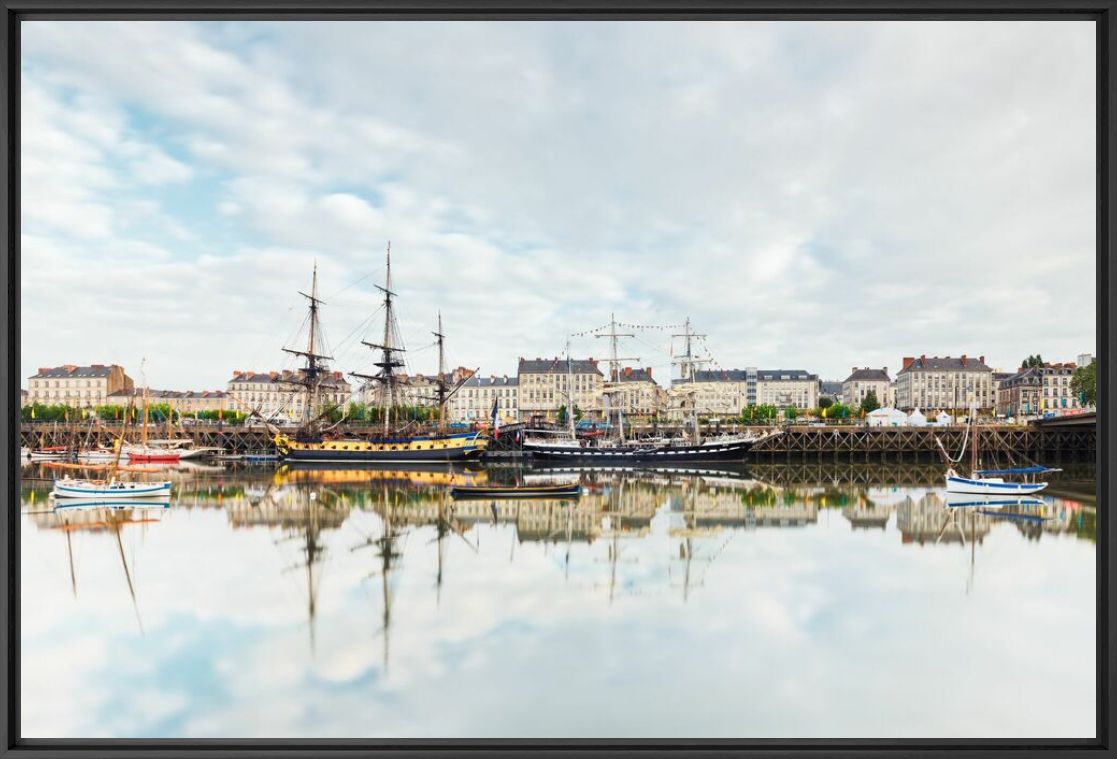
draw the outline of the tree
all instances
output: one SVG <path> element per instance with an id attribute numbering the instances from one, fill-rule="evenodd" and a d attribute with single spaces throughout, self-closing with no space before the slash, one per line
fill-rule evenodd
<path id="1" fill-rule="evenodd" d="M 797 411 L 796 407 L 787 407 L 784 413 L 786 419 L 790 420 L 794 420 L 797 415 Z"/>
<path id="2" fill-rule="evenodd" d="M 1079 398 L 1081 404 L 1085 406 L 1094 406 L 1096 402 L 1096 360 L 1086 366 L 1077 368 L 1074 373 L 1071 380 L 1071 389 Z"/>
<path id="3" fill-rule="evenodd" d="M 881 406 L 876 395 L 875 390 L 870 389 L 863 399 L 860 408 L 865 415 L 880 408 Z"/>
<path id="4" fill-rule="evenodd" d="M 567 424 L 567 410 L 566 406 L 561 406 L 557 415 L 559 423 L 563 424 Z M 581 409 L 576 405 L 574 405 L 574 420 L 577 421 L 581 419 L 583 415 Z"/>
<path id="5" fill-rule="evenodd" d="M 1042 367 L 1045 364 L 1042 357 L 1039 353 L 1034 355 L 1029 355 L 1022 363 L 1022 368 Z"/>
<path id="6" fill-rule="evenodd" d="M 825 409 L 831 406 L 834 402 L 833 400 L 827 397 L 820 397 L 819 400 L 818 405 L 820 409 Z"/>

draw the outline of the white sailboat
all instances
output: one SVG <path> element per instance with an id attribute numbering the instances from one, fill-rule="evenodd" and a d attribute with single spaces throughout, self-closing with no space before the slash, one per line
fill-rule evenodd
<path id="1" fill-rule="evenodd" d="M 54 481 L 52 494 L 55 498 L 108 499 L 112 500 L 138 498 L 169 497 L 171 489 L 171 481 L 134 482 L 118 480 L 116 477 L 124 444 L 124 438 L 122 434 L 114 443 L 113 449 L 114 455 L 109 468 L 109 479 L 80 479 L 67 476 Z"/>
<path id="2" fill-rule="evenodd" d="M 935 440 L 941 450 L 948 467 L 945 473 L 946 490 L 948 494 L 956 494 L 994 496 L 1002 497 L 1027 495 L 1041 491 L 1049 485 L 1046 481 L 1037 481 L 1035 476 L 1060 470 L 1040 466 L 1000 469 L 979 469 L 978 446 L 979 429 L 976 423 L 976 402 L 971 407 L 967 432 L 971 454 L 970 476 L 966 477 L 959 474 L 952 465 L 958 462 L 951 459 L 936 435 Z M 1006 481 L 1005 476 L 1021 476 L 1023 481 Z"/>

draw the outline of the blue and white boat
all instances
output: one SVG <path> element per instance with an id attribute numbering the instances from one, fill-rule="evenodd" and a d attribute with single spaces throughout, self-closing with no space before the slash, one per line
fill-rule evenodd
<path id="1" fill-rule="evenodd" d="M 1035 476 L 1061 470 L 1038 466 L 994 470 L 975 470 L 972 477 L 961 477 L 952 468 L 946 471 L 946 493 L 996 496 L 1027 495 L 1041 491 L 1049 485 L 1046 481 L 1036 481 Z M 1007 481 L 1003 478 L 1007 476 L 1022 476 L 1024 481 Z"/>
<path id="2" fill-rule="evenodd" d="M 170 495 L 171 481 L 143 482 L 124 482 L 117 480 L 92 480 L 65 478 L 55 480 L 52 494 L 57 498 L 102 498 L 114 500 L 125 498 L 147 498 Z"/>

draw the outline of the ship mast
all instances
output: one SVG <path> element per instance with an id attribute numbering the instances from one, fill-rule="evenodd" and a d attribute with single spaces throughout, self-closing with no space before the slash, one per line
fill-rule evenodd
<path id="1" fill-rule="evenodd" d="M 620 439 L 624 442 L 623 420 L 621 416 L 621 410 L 617 401 L 623 398 L 623 394 L 616 385 L 620 380 L 620 361 L 639 361 L 639 357 L 618 357 L 618 339 L 624 337 L 636 337 L 630 333 L 618 333 L 615 318 L 615 313 L 611 313 L 610 332 L 602 334 L 594 334 L 595 338 L 609 337 L 611 350 L 609 364 L 610 370 L 610 383 L 614 385 L 607 393 L 610 402 L 609 421 L 611 421 L 614 407 L 616 409 Z"/>
<path id="2" fill-rule="evenodd" d="M 438 330 L 432 334 L 436 337 L 438 348 L 438 393 L 437 400 L 439 405 L 438 414 L 438 428 L 441 433 L 444 427 L 444 421 L 445 405 L 447 398 L 447 384 L 445 378 L 444 339 L 444 335 L 442 331 L 442 324 L 441 313 L 439 310 L 438 315 Z"/>
<path id="3" fill-rule="evenodd" d="M 320 376 L 328 370 L 324 362 L 333 357 L 316 353 L 316 342 L 320 329 L 318 313 L 320 306 L 325 304 L 317 296 L 317 264 L 315 261 L 312 277 L 312 285 L 310 295 L 299 290 L 299 294 L 309 300 L 309 322 L 307 348 L 304 352 L 284 347 L 282 350 L 293 355 L 302 356 L 306 359 L 306 365 L 302 371 L 302 377 L 283 381 L 303 386 L 306 390 L 307 395 L 303 410 L 303 423 L 304 429 L 310 425 L 317 407 L 317 398 L 320 382 Z"/>
<path id="4" fill-rule="evenodd" d="M 567 419 L 572 440 L 576 440 L 576 430 L 574 416 L 573 383 L 574 378 L 570 348 L 570 341 L 568 336 L 566 345 L 567 363 Z"/>
<path id="5" fill-rule="evenodd" d="M 393 346 L 394 335 L 398 329 L 394 312 L 393 299 L 396 295 L 391 289 L 391 262 L 389 241 L 386 256 L 386 277 L 384 286 L 376 286 L 384 295 L 384 303 L 385 317 L 383 339 L 381 345 L 362 340 L 362 344 L 381 352 L 381 360 L 375 363 L 380 370 L 376 375 L 370 375 L 351 373 L 352 376 L 380 383 L 380 396 L 384 436 L 389 432 L 389 418 L 391 409 L 394 404 L 396 378 L 395 369 L 404 366 L 403 362 L 397 359 L 395 354 L 404 352 L 405 348 Z"/>
<path id="6" fill-rule="evenodd" d="M 696 338 L 703 338 L 707 335 L 692 333 L 691 328 L 691 322 L 687 316 L 684 326 L 684 333 L 671 335 L 674 338 L 681 337 L 685 339 L 685 355 L 675 362 L 680 365 L 680 378 L 692 382 L 692 421 L 694 433 L 694 443 L 699 443 L 699 429 L 697 413 L 697 389 L 693 387 L 697 380 L 697 367 L 706 361 L 696 358 L 694 354 L 692 340 Z"/>

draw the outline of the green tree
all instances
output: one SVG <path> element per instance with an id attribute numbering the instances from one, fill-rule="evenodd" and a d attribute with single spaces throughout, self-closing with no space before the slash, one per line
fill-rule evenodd
<path id="1" fill-rule="evenodd" d="M 863 399 L 860 408 L 863 413 L 867 414 L 881 407 L 881 406 L 874 390 L 870 390 Z"/>
<path id="2" fill-rule="evenodd" d="M 827 417 L 831 419 L 848 419 L 851 415 L 851 408 L 843 403 L 835 403 L 827 409 Z"/>
<path id="3" fill-rule="evenodd" d="M 1039 353 L 1034 355 L 1029 355 L 1022 363 L 1023 368 L 1041 367 L 1045 364 L 1042 357 Z"/>
<path id="4" fill-rule="evenodd" d="M 825 409 L 831 406 L 835 402 L 828 397 L 820 397 L 818 404 L 819 409 Z"/>
<path id="5" fill-rule="evenodd" d="M 557 415 L 559 423 L 563 424 L 567 424 L 567 410 L 566 406 L 561 406 Z M 583 414 L 580 408 L 575 403 L 573 411 L 575 421 L 581 420 Z"/>
<path id="6" fill-rule="evenodd" d="M 1081 404 L 1087 406 L 1096 406 L 1096 360 L 1086 366 L 1077 368 L 1074 373 L 1071 380 L 1071 389 L 1079 398 Z"/>
<path id="7" fill-rule="evenodd" d="M 789 420 L 793 420 L 797 417 L 798 411 L 796 407 L 787 407 L 784 412 L 785 418 Z"/>

